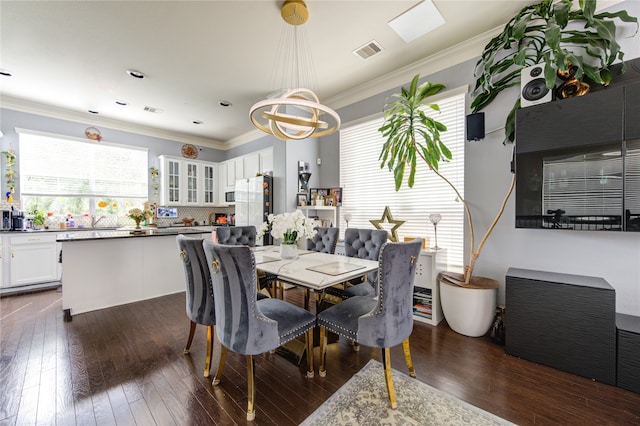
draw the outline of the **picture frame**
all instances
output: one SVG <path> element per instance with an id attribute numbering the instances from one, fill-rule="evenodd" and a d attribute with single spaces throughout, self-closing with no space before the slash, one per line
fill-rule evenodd
<path id="1" fill-rule="evenodd" d="M 326 195 L 324 198 L 324 205 L 327 206 L 337 206 L 337 202 L 336 197 L 335 195 Z"/>
<path id="2" fill-rule="evenodd" d="M 341 187 L 339 188 L 330 188 L 329 191 L 329 195 L 334 195 L 336 199 L 336 204 L 334 205 L 338 207 L 342 205 L 342 189 Z"/>
<path id="3" fill-rule="evenodd" d="M 307 206 L 308 204 L 307 194 L 305 193 L 298 193 L 297 196 L 296 203 L 297 201 L 297 206 Z"/>
<path id="4" fill-rule="evenodd" d="M 309 198 L 310 200 L 314 200 L 316 198 L 317 192 L 317 188 L 310 188 L 309 193 Z"/>

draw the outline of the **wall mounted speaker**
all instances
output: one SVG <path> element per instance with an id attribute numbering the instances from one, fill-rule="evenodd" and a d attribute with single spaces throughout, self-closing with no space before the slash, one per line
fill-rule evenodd
<path id="1" fill-rule="evenodd" d="M 543 103 L 549 102 L 553 100 L 553 91 L 548 89 L 544 77 L 544 64 L 539 64 L 529 67 L 523 68 L 521 72 L 521 107 L 526 107 Z"/>
<path id="2" fill-rule="evenodd" d="M 485 127 L 484 112 L 478 112 L 466 116 L 466 141 L 478 141 L 485 138 Z"/>

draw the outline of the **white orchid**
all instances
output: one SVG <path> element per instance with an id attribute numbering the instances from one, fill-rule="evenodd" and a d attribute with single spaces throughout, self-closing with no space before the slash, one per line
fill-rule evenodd
<path id="1" fill-rule="evenodd" d="M 257 233 L 259 239 L 271 228 L 270 234 L 275 238 L 282 240 L 282 244 L 294 244 L 302 238 L 313 238 L 316 233 L 313 225 L 303 213 L 300 209 L 293 212 L 276 215 L 270 214 L 267 219 L 260 227 Z"/>

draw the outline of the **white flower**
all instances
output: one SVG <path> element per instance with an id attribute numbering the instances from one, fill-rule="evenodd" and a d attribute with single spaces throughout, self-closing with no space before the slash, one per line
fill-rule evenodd
<path id="1" fill-rule="evenodd" d="M 275 238 L 282 240 L 282 244 L 293 244 L 302 238 L 313 238 L 316 233 L 312 224 L 300 210 L 296 210 L 295 212 L 276 215 L 270 214 L 266 222 L 261 225 L 257 233 L 259 239 L 271 228 L 270 234 Z"/>

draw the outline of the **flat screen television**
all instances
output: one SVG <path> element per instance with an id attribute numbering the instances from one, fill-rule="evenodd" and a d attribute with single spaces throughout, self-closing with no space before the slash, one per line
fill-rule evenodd
<path id="1" fill-rule="evenodd" d="M 178 216 L 178 212 L 176 207 L 159 206 L 157 209 L 156 216 L 159 218 L 177 218 Z"/>

